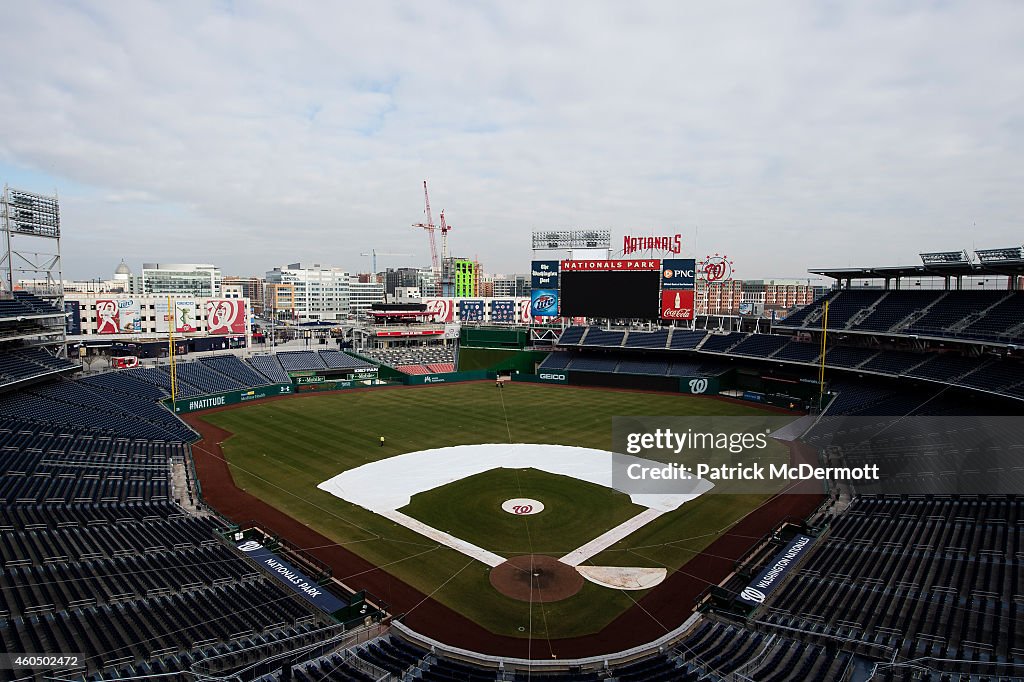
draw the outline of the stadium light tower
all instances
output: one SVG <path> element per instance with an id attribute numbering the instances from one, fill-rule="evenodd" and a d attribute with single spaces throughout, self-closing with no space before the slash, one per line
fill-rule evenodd
<path id="1" fill-rule="evenodd" d="M 30 277 L 32 293 L 45 299 L 60 312 L 41 322 L 45 330 L 41 340 L 59 357 L 67 358 L 67 351 L 60 241 L 61 233 L 59 202 L 57 195 L 49 196 L 16 189 L 5 185 L 0 196 L 0 227 L 4 242 L 0 247 L 0 299 L 13 299 L 21 277 Z"/>

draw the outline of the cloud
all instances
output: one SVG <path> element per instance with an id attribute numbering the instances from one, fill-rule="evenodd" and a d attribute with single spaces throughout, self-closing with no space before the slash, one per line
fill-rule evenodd
<path id="1" fill-rule="evenodd" d="M 531 228 L 607 226 L 617 234 L 683 232 L 693 249 L 730 253 L 743 276 L 801 276 L 809 266 L 913 263 L 919 250 L 1019 244 L 1022 126 L 1023 5 L 1015 3 L 877 4 L 495 3 L 372 3 L 358 8 L 334 3 L 125 3 L 73 4 L 40 2 L 11 14 L 0 56 L 6 67 L 0 78 L 0 169 L 46 175 L 63 192 L 66 272 L 79 277 L 107 273 L 121 260 L 213 261 L 230 273 L 249 274 L 310 257 L 356 270 L 366 264 L 357 254 L 370 250 L 417 253 L 418 259 L 380 259 L 383 266 L 427 261 L 426 236 L 409 225 L 422 219 L 421 179 L 430 180 L 435 217 L 442 207 L 455 228 L 450 239 L 453 255 L 478 255 L 490 272 L 526 271 Z"/>

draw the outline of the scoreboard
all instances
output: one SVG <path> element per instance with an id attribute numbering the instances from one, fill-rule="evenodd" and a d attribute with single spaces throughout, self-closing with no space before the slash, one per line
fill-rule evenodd
<path id="1" fill-rule="evenodd" d="M 560 262 L 557 275 L 557 293 L 558 313 L 563 317 L 580 317 L 614 319 L 669 320 L 693 320 L 694 261 L 689 259 L 620 259 L 616 260 L 564 260 Z"/>

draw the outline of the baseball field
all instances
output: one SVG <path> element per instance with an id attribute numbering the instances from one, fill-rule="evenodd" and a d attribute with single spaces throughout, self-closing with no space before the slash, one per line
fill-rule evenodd
<path id="1" fill-rule="evenodd" d="M 419 591 L 498 635 L 553 640 L 597 633 L 644 598 L 645 592 L 612 589 L 587 581 L 573 597 L 541 604 L 513 599 L 497 591 L 489 580 L 489 566 L 395 522 L 317 488 L 320 483 L 355 467 L 406 453 L 458 445 L 497 443 L 539 443 L 611 449 L 611 417 L 633 415 L 760 415 L 764 410 L 744 404 L 692 396 L 513 383 L 498 391 L 490 381 L 417 388 L 349 391 L 272 400 L 197 416 L 220 430 L 221 448 L 236 486 Z M 531 469 L 496 469 L 414 495 L 402 512 L 416 520 L 507 557 L 528 554 L 558 557 L 634 515 L 639 509 L 625 494 L 580 480 Z M 767 495 L 705 494 L 630 534 L 588 561 L 591 565 L 665 568 L 671 577 L 709 545 L 729 534 L 735 524 L 766 501 Z M 519 517 L 501 510 L 501 503 L 511 498 L 531 498 L 545 505 L 540 514 Z M 335 575 L 358 585 L 359 576 Z M 782 445 L 774 445 L 778 457 L 786 457 Z"/>

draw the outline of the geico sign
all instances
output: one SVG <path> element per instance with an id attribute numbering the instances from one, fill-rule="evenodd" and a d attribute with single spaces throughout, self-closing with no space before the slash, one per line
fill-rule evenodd
<path id="1" fill-rule="evenodd" d="M 540 379 L 555 380 L 565 380 L 567 375 L 562 374 L 542 373 L 538 375 Z"/>

